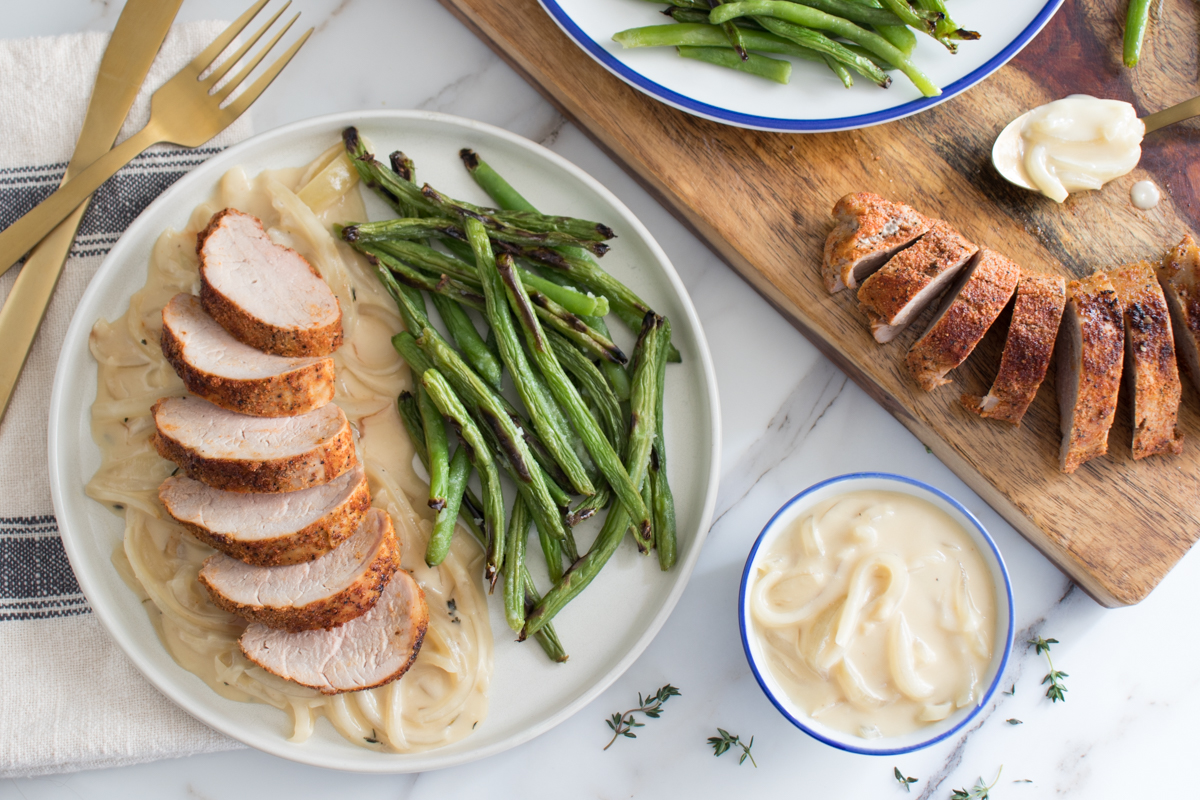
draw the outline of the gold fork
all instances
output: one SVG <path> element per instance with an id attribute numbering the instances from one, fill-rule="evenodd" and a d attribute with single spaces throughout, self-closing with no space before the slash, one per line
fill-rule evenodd
<path id="1" fill-rule="evenodd" d="M 299 12 L 235 75 L 217 91 L 217 86 L 279 18 L 290 2 L 282 8 L 229 58 L 214 66 L 216 59 L 267 4 L 268 0 L 260 0 L 235 21 L 202 52 L 152 96 L 150 120 L 144 128 L 110 151 L 77 176 L 65 183 L 44 201 L 0 234 L 0 275 L 5 272 L 64 219 L 105 181 L 151 145 L 167 142 L 187 147 L 199 147 L 234 122 L 262 93 L 284 68 L 313 32 L 311 27 L 259 77 L 234 99 L 229 99 L 299 17 Z M 212 71 L 201 80 L 201 75 L 211 67 Z"/>

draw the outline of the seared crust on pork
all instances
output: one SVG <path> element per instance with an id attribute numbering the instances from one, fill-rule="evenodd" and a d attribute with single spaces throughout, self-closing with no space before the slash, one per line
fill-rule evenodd
<path id="1" fill-rule="evenodd" d="M 259 219 L 228 207 L 217 213 L 197 238 L 201 282 L 200 297 L 205 311 L 241 342 L 271 354 L 292 357 L 331 355 L 341 344 L 343 339 L 341 311 L 337 299 L 316 270 L 297 251 L 271 243 Z"/>
<path id="2" fill-rule="evenodd" d="M 371 503 L 369 488 L 362 466 L 357 466 L 327 484 L 289 493 L 257 494 L 222 491 L 182 475 L 170 477 L 159 488 L 159 498 L 170 515 L 204 543 L 245 563 L 262 567 L 294 565 L 314 560 L 333 550 L 357 530 Z"/>
<path id="3" fill-rule="evenodd" d="M 1133 431 L 1132 452 L 1135 460 L 1157 454 L 1182 452 L 1182 436 L 1176 429 L 1181 390 L 1170 318 L 1163 292 L 1156 279 L 1154 267 L 1148 262 L 1139 262 L 1110 271 L 1109 276 L 1123 309 L 1125 336 L 1125 374 L 1127 383 L 1133 391 Z"/>
<path id="4" fill-rule="evenodd" d="M 1107 453 L 1107 438 L 1115 413 L 1124 357 L 1124 327 L 1121 303 L 1110 279 L 1101 271 L 1086 279 L 1071 281 L 1067 287 L 1067 301 L 1057 343 L 1058 355 L 1057 387 L 1059 396 L 1061 430 L 1063 434 L 1060 462 L 1062 472 L 1073 473 L 1083 462 Z"/>
<path id="5" fill-rule="evenodd" d="M 873 193 L 864 192 L 845 195 L 835 205 L 832 212 L 836 223 L 825 243 L 822 276 L 825 287 L 831 294 L 846 288 L 856 289 L 858 284 L 902 248 L 910 244 L 928 231 L 934 222 L 906 205 L 889 201 Z"/>
<path id="6" fill-rule="evenodd" d="M 1018 425 L 1036 395 L 1049 366 L 1066 300 L 1066 280 L 1059 275 L 1024 273 L 1018 283 L 1013 313 L 997 376 L 988 394 L 982 397 L 965 394 L 960 398 L 965 407 L 981 416 Z"/>
<path id="7" fill-rule="evenodd" d="M 950 382 L 944 375 L 965 361 L 1007 304 L 1016 288 L 1021 272 L 1017 265 L 994 251 L 983 249 L 970 272 L 965 274 L 947 294 L 941 310 L 924 334 L 911 348 L 905 361 L 915 380 L 927 391 Z"/>
<path id="8" fill-rule="evenodd" d="M 900 252 L 861 284 L 857 296 L 861 307 L 868 317 L 874 337 L 882 344 L 891 341 L 924 309 L 972 258 L 979 249 L 943 222 L 937 221 L 929 231 L 911 247 Z"/>
<path id="9" fill-rule="evenodd" d="M 332 403 L 302 416 L 274 418 L 250 417 L 226 410 L 195 397 L 173 397 L 160 399 L 151 409 L 156 425 L 155 446 L 161 456 L 178 464 L 188 476 L 215 488 L 233 492 L 289 492 L 327 483 L 351 468 L 356 462 L 352 430 L 342 410 Z"/>
<path id="10" fill-rule="evenodd" d="M 205 313 L 197 296 L 182 293 L 173 298 L 163 309 L 162 352 L 189 391 L 223 408 L 254 416 L 274 417 L 304 414 L 333 400 L 335 371 L 333 358 L 288 358 L 264 353 L 237 340 Z"/>
<path id="11" fill-rule="evenodd" d="M 367 513 L 357 533 L 337 548 L 315 561 L 289 566 L 263 567 L 248 565 L 221 553 L 208 557 L 199 573 L 198 578 L 218 607 L 269 627 L 293 632 L 335 628 L 361 616 L 374 606 L 391 578 L 400 566 L 400 549 L 389 515 L 376 509 Z"/>
<path id="12" fill-rule="evenodd" d="M 1158 277 L 1171 316 L 1177 354 L 1181 357 L 1194 384 L 1200 389 L 1200 250 L 1190 236 L 1185 236 L 1178 246 L 1166 253 L 1158 270 Z"/>
<path id="13" fill-rule="evenodd" d="M 240 647 L 247 658 L 271 673 L 293 682 L 331 694 L 375 688 L 401 678 L 416 660 L 428 627 L 428 609 L 423 591 L 410 574 L 402 569 L 395 572 L 375 606 L 367 613 L 333 631 L 310 631 L 292 633 L 271 629 L 261 624 L 251 624 L 239 640 Z"/>

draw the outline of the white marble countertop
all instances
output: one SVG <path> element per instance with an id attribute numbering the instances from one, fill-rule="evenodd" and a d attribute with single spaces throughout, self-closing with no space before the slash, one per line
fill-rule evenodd
<path id="1" fill-rule="evenodd" d="M 248 750 L 100 771 L 0 782 L 0 798 L 175 798 L 318 797 L 395 798 L 509 796 L 676 797 L 901 797 L 892 768 L 918 778 L 910 796 L 942 798 L 1004 768 L 993 798 L 1196 796 L 1189 764 L 1197 737 L 1189 721 L 1200 716 L 1200 646 L 1194 615 L 1200 604 L 1200 555 L 1189 556 L 1144 603 L 1131 609 L 1105 610 L 1084 595 L 881 408 L 875 404 L 576 128 L 433 0 L 298 0 L 306 22 L 318 28 L 312 42 L 253 109 L 258 132 L 310 116 L 343 110 L 422 108 L 479 119 L 539 141 L 593 174 L 637 213 L 673 260 L 699 310 L 715 361 L 724 417 L 722 483 L 715 521 L 691 584 L 666 626 L 643 656 L 601 697 L 551 733 L 497 757 L 441 772 L 400 776 L 361 776 L 306 767 Z M 883 759 L 846 754 L 813 741 L 782 718 L 759 690 L 742 654 L 735 612 L 738 583 L 747 551 L 765 521 L 790 496 L 822 478 L 858 470 L 893 471 L 927 481 L 961 500 L 993 533 L 1012 573 L 1019 640 L 1006 679 L 1016 690 L 988 706 L 965 734 L 915 754 Z M 6 5 L 0 38 L 112 29 L 122 4 L 108 0 L 54 0 Z M 668 681 L 683 689 L 663 715 L 605 753 L 608 715 Z M 1043 695 L 1044 659 L 1020 644 L 1034 634 L 1057 638 L 1055 666 L 1069 673 L 1067 702 L 1052 705 Z M 754 740 L 757 770 L 729 755 L 716 760 L 704 740 L 719 726 Z M 246 0 L 186 0 L 180 19 L 234 18 Z M 735 331 L 760 343 L 754 358 L 733 345 Z"/>

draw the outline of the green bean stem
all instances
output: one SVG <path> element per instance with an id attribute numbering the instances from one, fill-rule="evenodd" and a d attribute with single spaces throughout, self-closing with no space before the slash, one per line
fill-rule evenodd
<path id="1" fill-rule="evenodd" d="M 1126 66 L 1132 68 L 1138 64 L 1145 33 L 1149 20 L 1150 0 L 1130 0 L 1128 7 L 1123 42 L 1123 61 Z"/>
<path id="2" fill-rule="evenodd" d="M 572 434 L 566 420 L 551 398 L 543 393 L 521 346 L 502 286 L 495 274 L 495 261 L 485 227 L 477 219 L 467 218 L 465 225 L 474 252 L 486 300 L 488 321 L 496 334 L 502 360 L 531 416 L 533 424 L 541 439 L 570 480 L 572 486 L 579 494 L 592 495 L 595 490 L 581 461 L 571 447 Z"/>
<path id="3" fill-rule="evenodd" d="M 449 446 L 440 410 L 422 387 L 418 387 L 417 398 L 426 438 L 426 443 L 429 461 L 430 488 L 428 506 L 435 511 L 440 511 L 447 503 L 449 476 Z"/>
<path id="4" fill-rule="evenodd" d="M 917 68 L 911 59 L 878 34 L 864 29 L 847 20 L 804 6 L 781 0 L 746 0 L 741 2 L 721 6 L 710 13 L 710 20 L 715 23 L 743 16 L 765 17 L 779 19 L 799 25 L 825 30 L 859 44 L 897 66 L 917 87 L 926 96 L 937 96 L 942 92 Z"/>
<path id="5" fill-rule="evenodd" d="M 791 62 L 751 53 L 744 62 L 734 51 L 720 47 L 702 47 L 680 46 L 675 49 L 681 57 L 696 60 L 768 79 L 781 84 L 788 84 L 792 67 Z"/>
<path id="6" fill-rule="evenodd" d="M 596 465 L 629 511 L 638 529 L 644 536 L 649 533 L 651 522 L 638 488 L 621 462 L 613 446 L 606 438 L 562 368 L 550 347 L 512 263 L 511 257 L 502 254 L 490 267 L 497 273 L 513 310 L 525 335 L 526 344 L 546 381 L 554 398 L 567 414 Z"/>
<path id="7" fill-rule="evenodd" d="M 719 26 L 729 45 L 743 62 L 749 61 L 749 56 L 739 28 L 735 23 L 731 22 Z M 724 0 L 709 0 L 709 4 L 710 8 L 714 8 L 724 2 Z"/>
<path id="8" fill-rule="evenodd" d="M 952 52 L 957 51 L 952 42 L 948 44 L 945 40 L 978 40 L 981 35 L 977 32 L 963 29 L 950 17 L 949 12 L 944 0 L 917 0 L 918 7 L 935 13 L 940 16 L 935 23 L 935 37 L 951 48 Z"/>
<path id="9" fill-rule="evenodd" d="M 504 567 L 505 576 L 504 597 L 505 618 L 510 628 L 516 633 L 520 633 L 524 625 L 526 611 L 524 578 L 525 572 L 525 555 L 527 536 L 532 519 L 523 497 L 519 493 L 513 505 L 506 537 L 508 550 L 506 555 Z"/>
<path id="10" fill-rule="evenodd" d="M 471 459 L 481 479 L 485 528 L 488 534 L 485 571 L 489 585 L 493 590 L 503 565 L 505 551 L 504 544 L 505 531 L 503 497 L 498 473 L 491 451 L 479 430 L 451 386 L 437 369 L 428 369 L 422 377 L 422 384 L 444 417 L 455 427 L 464 443 L 468 446 Z"/>

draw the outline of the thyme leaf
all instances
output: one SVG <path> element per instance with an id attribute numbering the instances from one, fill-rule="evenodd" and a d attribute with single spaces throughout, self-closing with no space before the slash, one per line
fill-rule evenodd
<path id="1" fill-rule="evenodd" d="M 918 782 L 918 779 L 914 777 L 905 777 L 903 773 L 896 766 L 894 769 L 894 777 L 905 790 L 907 792 L 911 792 L 911 784 Z"/>
<path id="2" fill-rule="evenodd" d="M 638 706 L 623 713 L 615 713 L 605 722 L 614 733 L 612 738 L 602 750 L 608 750 L 618 737 L 637 738 L 632 729 L 639 727 L 644 727 L 644 723 L 637 721 L 633 714 L 640 713 L 653 720 L 659 718 L 666 702 L 670 697 L 682 695 L 679 689 L 667 683 L 655 693 L 644 698 L 640 692 L 638 696 Z"/>
<path id="3" fill-rule="evenodd" d="M 713 747 L 715 756 L 719 757 L 729 750 L 734 745 L 741 747 L 743 752 L 738 761 L 739 766 L 748 759 L 756 769 L 757 765 L 751 753 L 754 738 L 753 735 L 748 743 L 741 741 L 738 735 L 732 734 L 722 728 L 718 728 L 719 736 L 709 737 L 706 742 Z"/>
<path id="4" fill-rule="evenodd" d="M 994 787 L 998 781 L 1004 765 L 1001 765 L 996 777 L 990 785 L 984 783 L 983 777 L 978 778 L 976 783 L 970 790 L 964 789 L 958 789 L 953 791 L 951 796 L 952 800 L 988 800 L 990 789 Z"/>
<path id="5" fill-rule="evenodd" d="M 1043 680 L 1042 685 L 1049 684 L 1045 694 L 1052 702 L 1065 701 L 1064 694 L 1067 690 L 1061 679 L 1069 677 L 1068 673 L 1055 670 L 1050 654 L 1051 645 L 1060 643 L 1055 638 L 1045 639 L 1039 636 L 1035 639 L 1028 640 L 1028 644 L 1034 646 L 1037 654 L 1045 654 L 1050 670 Z"/>

